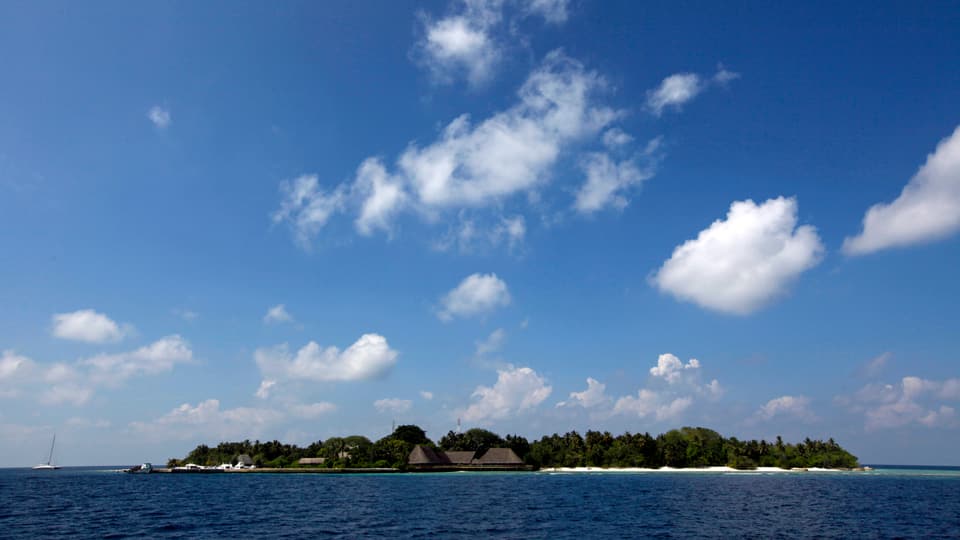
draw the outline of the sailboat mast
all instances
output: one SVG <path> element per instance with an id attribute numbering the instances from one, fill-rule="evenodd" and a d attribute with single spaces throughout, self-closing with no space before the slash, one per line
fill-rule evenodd
<path id="1" fill-rule="evenodd" d="M 52 464 L 52 456 L 54 449 L 55 443 L 55 439 L 56 437 L 54 433 L 49 454 L 47 464 L 50 465 Z"/>

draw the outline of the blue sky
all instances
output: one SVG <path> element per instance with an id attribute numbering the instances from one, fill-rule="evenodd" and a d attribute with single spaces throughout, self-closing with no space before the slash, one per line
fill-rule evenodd
<path id="1" fill-rule="evenodd" d="M 960 11 L 956 3 L 794 6 L 522 0 L 412 3 L 250 3 L 8 3 L 0 6 L 0 50 L 5 50 L 0 101 L 0 466 L 32 465 L 55 431 L 62 464 L 119 464 L 181 456 L 196 444 L 254 437 L 300 443 L 354 432 L 378 439 L 395 423 L 419 423 L 434 439 L 461 424 L 532 436 L 587 428 L 659 432 L 683 425 L 704 425 L 737 437 L 834 437 L 866 462 L 960 464 L 953 449 L 960 441 L 960 375 L 957 354 L 960 242 Z"/>

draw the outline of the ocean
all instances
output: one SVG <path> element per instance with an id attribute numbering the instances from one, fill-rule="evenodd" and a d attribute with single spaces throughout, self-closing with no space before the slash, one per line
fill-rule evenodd
<path id="1" fill-rule="evenodd" d="M 295 474 L 130 475 L 97 468 L 66 468 L 56 471 L 0 469 L 0 538 L 312 538 L 316 537 L 445 538 L 724 538 L 739 537 L 762 538 L 821 537 L 839 538 L 960 537 L 960 469 L 884 468 L 869 473 L 544 473 Z"/>

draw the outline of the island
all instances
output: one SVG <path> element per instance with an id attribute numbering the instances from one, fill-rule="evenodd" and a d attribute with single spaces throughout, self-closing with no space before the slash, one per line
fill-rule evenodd
<path id="1" fill-rule="evenodd" d="M 153 472 L 213 472 L 217 471 L 272 472 L 406 472 L 460 470 L 538 470 L 707 469 L 754 470 L 758 468 L 795 471 L 812 469 L 855 470 L 860 468 L 857 458 L 831 439 L 826 441 L 806 439 L 796 443 L 785 443 L 779 435 L 774 441 L 727 438 L 705 427 L 685 427 L 654 436 L 648 433 L 625 433 L 615 436 L 608 432 L 588 431 L 582 436 L 576 431 L 546 436 L 532 442 L 519 435 L 501 436 L 489 430 L 476 428 L 461 432 L 450 431 L 436 442 L 430 440 L 418 425 L 400 425 L 390 434 L 376 441 L 357 435 L 319 440 L 305 447 L 273 441 L 222 442 L 214 447 L 200 444 L 182 459 L 169 459 L 166 469 L 153 468 Z"/>

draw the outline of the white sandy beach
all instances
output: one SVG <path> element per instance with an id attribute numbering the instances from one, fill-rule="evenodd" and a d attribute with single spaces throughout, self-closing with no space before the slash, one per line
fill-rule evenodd
<path id="1" fill-rule="evenodd" d="M 701 468 L 674 468 L 665 466 L 660 468 L 612 468 L 590 467 L 562 467 L 541 469 L 541 472 L 558 473 L 661 473 L 665 472 L 676 473 L 702 473 L 706 472 L 721 473 L 787 473 L 810 472 L 844 472 L 846 469 L 830 469 L 820 468 L 798 469 L 787 469 L 776 467 L 758 467 L 754 469 L 737 469 L 725 466 L 717 466 Z"/>

